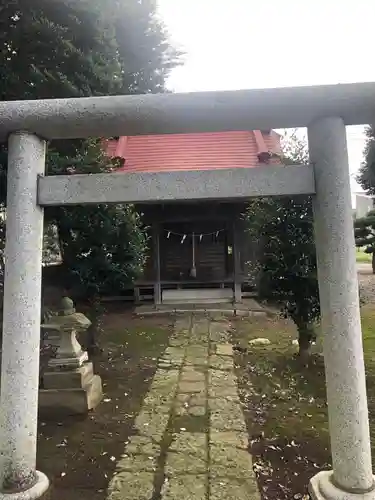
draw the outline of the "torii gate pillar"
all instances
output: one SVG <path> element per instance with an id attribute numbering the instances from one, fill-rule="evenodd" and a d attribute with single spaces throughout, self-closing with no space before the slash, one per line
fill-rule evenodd
<path id="1" fill-rule="evenodd" d="M 38 405 L 41 300 L 41 279 L 43 232 L 43 209 L 37 205 L 37 174 L 44 174 L 45 166 L 45 141 L 27 132 L 19 132 L 10 135 L 8 157 L 7 210 L 6 230 L 4 308 L 1 378 L 0 447 L 0 499 L 15 500 L 33 500 L 41 497 L 48 488 L 48 478 L 36 470 L 37 419 Z"/>
<path id="2" fill-rule="evenodd" d="M 322 324 L 329 422 L 333 468 L 333 472 L 320 472 L 311 480 L 310 489 L 313 500 L 375 500 L 374 479 L 372 473 L 371 453 L 363 352 L 353 224 L 345 124 L 341 118 L 325 118 L 316 121 L 308 127 L 310 157 L 315 172 L 316 194 L 314 198 L 314 216 Z"/>

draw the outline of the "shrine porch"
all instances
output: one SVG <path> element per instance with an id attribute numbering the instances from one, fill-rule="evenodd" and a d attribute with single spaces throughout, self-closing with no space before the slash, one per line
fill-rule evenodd
<path id="1" fill-rule="evenodd" d="M 256 300 L 253 298 L 243 299 L 241 303 L 210 302 L 210 303 L 197 302 L 187 303 L 185 302 L 154 305 L 150 303 L 137 306 L 134 311 L 136 316 L 141 316 L 186 313 L 205 313 L 216 314 L 224 316 L 236 316 L 240 317 L 263 316 L 267 316 L 273 314 L 270 310 L 262 305 Z"/>

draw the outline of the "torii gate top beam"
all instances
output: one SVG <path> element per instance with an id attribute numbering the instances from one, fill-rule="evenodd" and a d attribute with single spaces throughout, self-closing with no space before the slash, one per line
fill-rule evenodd
<path id="1" fill-rule="evenodd" d="M 375 82 L 335 85 L 213 92 L 205 92 L 174 94 L 160 94 L 25 101 L 0 102 L 0 140 L 5 140 L 10 133 L 20 130 L 26 130 L 47 139 L 62 139 L 116 136 L 242 130 L 305 127 L 317 119 L 332 116 L 341 117 L 346 125 L 351 125 L 372 123 L 375 118 Z"/>

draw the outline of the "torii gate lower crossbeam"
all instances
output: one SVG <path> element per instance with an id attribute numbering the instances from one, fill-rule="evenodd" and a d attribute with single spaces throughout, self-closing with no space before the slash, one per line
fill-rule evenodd
<path id="1" fill-rule="evenodd" d="M 217 101 L 211 94 L 194 96 L 148 96 L 144 98 L 124 97 L 88 99 L 49 103 L 18 104 L 22 111 L 14 116 L 15 103 L 2 103 L 0 107 L 4 112 L 0 117 L 0 138 L 10 133 L 9 146 L 7 206 L 6 265 L 4 300 L 0 437 L 0 500 L 32 500 L 41 497 L 48 488 L 48 478 L 35 470 L 39 356 L 43 210 L 37 201 L 45 199 L 53 205 L 53 194 L 45 190 L 51 183 L 41 183 L 39 194 L 37 177 L 44 174 L 45 142 L 33 133 L 46 133 L 48 138 L 57 138 L 71 133 L 69 123 L 76 130 L 106 136 L 109 109 L 115 109 L 116 119 L 111 126 L 111 134 L 120 133 L 124 122 L 129 129 L 133 123 L 139 133 L 171 132 L 175 123 L 182 132 L 193 131 L 192 109 L 196 109 L 199 116 L 197 127 L 227 130 L 225 121 L 233 103 L 235 113 L 230 116 L 230 129 L 245 128 L 247 116 L 252 117 L 248 127 L 257 128 L 256 120 L 264 126 L 277 127 L 297 125 L 308 127 L 310 152 L 316 185 L 310 190 L 313 195 L 319 282 L 324 340 L 324 350 L 333 470 L 317 474 L 311 481 L 310 489 L 313 500 L 375 500 L 374 478 L 372 472 L 365 378 L 350 193 L 350 181 L 345 130 L 345 124 L 362 123 L 375 116 L 375 84 L 361 84 L 352 86 L 327 87 L 274 90 L 220 94 Z M 310 184 L 308 171 L 304 171 L 304 183 L 292 182 L 295 195 L 296 185 L 306 193 Z M 59 201 L 77 199 L 82 201 L 81 194 L 61 191 Z M 122 101 L 125 113 L 129 102 L 133 121 L 126 122 L 126 116 L 120 116 L 118 108 Z M 213 192 L 221 183 L 210 176 L 209 189 Z M 109 193 L 109 201 L 120 202 L 118 190 L 114 196 Z M 146 122 L 149 116 L 150 123 L 144 127 L 136 116 L 137 112 Z M 244 193 L 242 180 L 238 191 L 230 189 L 226 193 Z M 278 194 L 274 187 L 268 185 L 266 194 Z M 270 103 L 274 106 L 276 119 L 273 124 Z M 253 185 L 250 190 L 252 194 L 263 195 Z M 185 113 L 188 125 L 184 128 L 181 113 Z M 30 132 L 16 132 L 23 124 Z M 69 110 L 60 118 L 61 105 Z M 76 123 L 74 108 L 76 104 L 79 109 Z M 168 103 L 167 112 L 163 114 L 163 104 Z M 292 99 L 293 93 L 297 97 L 298 105 Z M 92 183 L 84 181 L 85 190 Z M 190 192 L 194 192 L 194 186 L 189 185 Z M 162 131 L 156 124 L 159 118 Z M 287 195 L 284 183 L 282 194 Z M 203 114 L 200 105 L 207 108 Z M 51 118 L 53 127 L 47 127 Z M 246 105 L 240 106 L 242 97 Z"/>

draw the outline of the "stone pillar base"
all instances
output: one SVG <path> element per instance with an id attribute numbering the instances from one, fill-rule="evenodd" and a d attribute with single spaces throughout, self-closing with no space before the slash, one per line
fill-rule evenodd
<path id="1" fill-rule="evenodd" d="M 48 496 L 49 481 L 46 475 L 36 470 L 37 479 L 37 483 L 31 488 L 25 491 L 16 493 L 0 493 L 0 500 L 34 500 L 47 498 Z"/>
<path id="2" fill-rule="evenodd" d="M 349 493 L 342 490 L 335 486 L 331 480 L 333 474 L 332 471 L 321 471 L 310 480 L 309 490 L 312 500 L 375 500 L 375 489 L 366 493 Z"/>
<path id="3" fill-rule="evenodd" d="M 94 409 L 99 403 L 103 397 L 101 378 L 93 373 L 93 363 L 87 362 L 77 369 L 60 371 L 56 370 L 47 372 L 43 375 L 44 388 L 39 390 L 39 411 L 41 416 L 48 416 L 52 414 L 85 414 L 90 410 Z"/>

